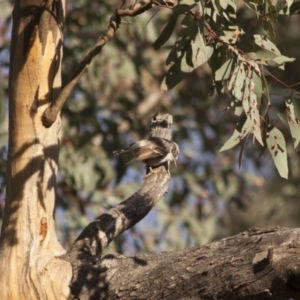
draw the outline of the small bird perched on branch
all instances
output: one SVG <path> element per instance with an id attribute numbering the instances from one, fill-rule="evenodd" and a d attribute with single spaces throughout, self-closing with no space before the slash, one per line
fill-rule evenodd
<path id="1" fill-rule="evenodd" d="M 151 173 L 155 173 L 151 167 L 156 167 L 162 165 L 166 162 L 168 163 L 167 166 L 168 167 L 167 171 L 170 176 L 169 167 L 170 162 L 173 162 L 176 167 L 176 161 L 179 155 L 179 149 L 178 145 L 174 142 L 163 138 L 155 137 L 151 137 L 147 140 L 142 140 L 134 143 L 130 145 L 130 146 L 119 151 L 113 151 L 118 155 L 123 153 L 130 152 L 133 154 L 133 158 L 129 162 L 125 163 L 128 164 L 137 161 L 143 161 L 149 169 Z"/>

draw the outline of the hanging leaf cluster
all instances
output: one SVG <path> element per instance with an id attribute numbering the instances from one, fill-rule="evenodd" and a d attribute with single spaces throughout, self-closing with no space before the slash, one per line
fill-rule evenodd
<path id="1" fill-rule="evenodd" d="M 281 176 L 287 179 L 288 175 L 287 153 L 285 140 L 282 133 L 271 123 L 268 114 L 271 103 L 268 85 L 265 75 L 270 73 L 268 66 L 283 69 L 286 62 L 291 62 L 295 59 L 282 55 L 273 42 L 275 36 L 274 25 L 279 14 L 294 14 L 300 12 L 300 2 L 288 0 L 267 1 L 253 0 L 245 1 L 246 5 L 256 13 L 258 22 L 262 29 L 263 34 L 246 34 L 237 25 L 236 2 L 232 0 L 212 0 L 208 1 L 188 0 L 182 0 L 173 8 L 171 19 L 153 45 L 156 50 L 164 45 L 170 38 L 178 21 L 181 20 L 181 31 L 167 58 L 166 63 L 169 68 L 162 84 L 162 90 L 166 91 L 172 88 L 182 80 L 186 75 L 206 62 L 210 64 L 214 78 L 216 88 L 219 93 L 230 93 L 231 101 L 227 109 L 231 110 L 239 119 L 234 132 L 219 151 L 227 150 L 235 146 L 251 134 L 260 145 L 268 149 Z M 297 92 L 287 88 L 287 98 L 286 102 L 288 123 L 291 134 L 294 139 L 294 148 L 298 146 L 300 139 L 299 99 Z M 240 158 L 244 148 L 242 147 Z"/>

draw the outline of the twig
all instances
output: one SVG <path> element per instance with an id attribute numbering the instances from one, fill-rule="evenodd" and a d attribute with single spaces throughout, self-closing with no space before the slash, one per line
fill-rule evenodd
<path id="1" fill-rule="evenodd" d="M 45 127 L 49 127 L 53 124 L 56 119 L 58 114 L 66 100 L 69 95 L 78 81 L 80 77 L 89 65 L 94 57 L 100 52 L 102 48 L 107 42 L 109 40 L 113 37 L 121 22 L 121 18 L 115 14 L 115 15 L 111 17 L 108 28 L 100 40 L 96 44 L 93 48 L 86 56 L 81 62 L 76 69 L 69 83 L 63 88 L 58 97 L 51 105 L 51 106 L 46 109 L 42 116 L 42 122 Z"/>

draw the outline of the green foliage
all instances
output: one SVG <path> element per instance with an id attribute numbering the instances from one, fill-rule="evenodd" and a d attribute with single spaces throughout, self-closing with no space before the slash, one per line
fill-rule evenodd
<path id="1" fill-rule="evenodd" d="M 196 68 L 200 66 L 204 63 L 208 61 L 212 54 L 213 48 L 205 45 L 203 38 L 200 32 L 193 19 L 189 14 L 181 22 L 183 29 L 181 35 L 178 37 L 176 42 L 166 61 L 167 65 L 171 65 L 168 71 L 162 84 L 162 91 L 166 91 L 172 88 L 182 80 L 187 74 L 191 72 Z"/>
<path id="2" fill-rule="evenodd" d="M 240 143 L 240 141 L 244 138 L 250 133 L 251 129 L 251 124 L 249 120 L 249 119 L 244 116 L 244 117 L 240 119 L 236 126 L 236 128 L 233 134 L 228 140 L 222 147 L 219 152 L 227 150 L 235 146 Z"/>
<path id="3" fill-rule="evenodd" d="M 180 4 L 174 7 L 171 19 L 154 44 L 155 48 L 159 48 L 170 38 L 175 25 L 175 18 L 184 15 L 181 23 L 182 29 L 168 56 L 166 62 L 170 67 L 163 81 L 162 86 L 163 91 L 171 89 L 183 79 L 186 75 L 205 63 L 209 61 L 219 93 L 229 93 L 231 97 L 231 102 L 228 108 L 233 110 L 234 115 L 240 118 L 234 133 L 221 149 L 223 151 L 235 146 L 240 143 L 242 139 L 251 134 L 262 147 L 270 143 L 270 136 L 267 128 L 272 126 L 268 113 L 270 108 L 269 89 L 265 78 L 270 72 L 267 67 L 279 68 L 284 70 L 284 63 L 293 62 L 294 58 L 283 55 L 271 40 L 275 37 L 274 28 L 279 14 L 294 13 L 297 9 L 295 5 L 298 1 L 247 1 L 248 5 L 253 10 L 262 26 L 261 33 L 246 34 L 238 25 L 237 18 L 237 11 L 235 1 L 227 0 L 220 1 L 212 0 L 207 3 L 203 1 L 197 1 L 187 4 Z M 286 178 L 287 174 L 287 159 L 285 143 L 280 144 L 285 155 L 274 156 L 274 152 L 268 147 L 279 173 Z M 293 103 L 289 103 L 289 124 L 293 124 L 290 128 L 292 136 L 297 140 L 296 134 L 297 130 L 295 125 L 299 120 L 293 115 Z M 220 47 L 223 51 L 222 60 L 213 53 L 220 53 Z M 294 93 L 289 88 L 290 94 Z"/>

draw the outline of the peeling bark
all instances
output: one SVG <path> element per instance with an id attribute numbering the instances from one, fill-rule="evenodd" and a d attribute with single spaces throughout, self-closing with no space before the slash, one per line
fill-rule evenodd
<path id="1" fill-rule="evenodd" d="M 13 28 L 11 44 L 11 53 L 9 87 L 9 147 L 7 177 L 7 190 L 0 242 L 0 299 L 59 299 L 66 298 L 69 293 L 68 282 L 71 275 L 71 269 L 69 264 L 55 257 L 65 252 L 57 240 L 53 216 L 54 209 L 57 166 L 61 125 L 59 117 L 51 130 L 46 130 L 42 125 L 40 120 L 46 104 L 51 102 L 57 95 L 61 86 L 62 29 L 63 19 L 63 1 L 41 1 L 29 0 L 27 1 L 16 1 L 13 13 Z M 57 279 L 60 283 L 53 281 L 53 277 Z"/>

